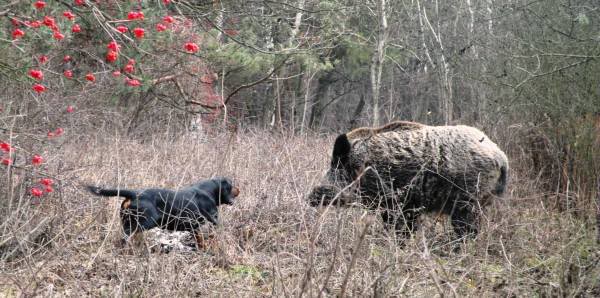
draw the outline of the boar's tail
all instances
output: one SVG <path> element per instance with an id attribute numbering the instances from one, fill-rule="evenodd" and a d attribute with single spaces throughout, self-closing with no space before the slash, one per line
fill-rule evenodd
<path id="1" fill-rule="evenodd" d="M 495 188 L 493 192 L 492 193 L 497 196 L 502 196 L 505 192 L 508 180 L 508 166 L 505 162 L 500 168 L 500 177 L 499 177 Z"/>

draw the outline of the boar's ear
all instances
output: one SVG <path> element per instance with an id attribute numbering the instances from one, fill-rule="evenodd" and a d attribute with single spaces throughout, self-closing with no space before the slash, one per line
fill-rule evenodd
<path id="1" fill-rule="evenodd" d="M 347 164 L 348 160 L 348 156 L 351 150 L 351 145 L 346 135 L 347 134 L 341 134 L 336 138 L 333 150 L 332 157 L 332 167 L 338 167 L 339 165 L 343 165 Z"/>

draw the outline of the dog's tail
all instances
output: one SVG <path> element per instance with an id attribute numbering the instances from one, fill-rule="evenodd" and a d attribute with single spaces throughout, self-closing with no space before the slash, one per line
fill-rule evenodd
<path id="1" fill-rule="evenodd" d="M 87 189 L 92 193 L 96 195 L 111 197 L 117 196 L 124 197 L 130 199 L 135 199 L 137 196 L 137 192 L 132 190 L 122 189 L 103 189 L 99 187 L 93 186 L 87 186 Z"/>

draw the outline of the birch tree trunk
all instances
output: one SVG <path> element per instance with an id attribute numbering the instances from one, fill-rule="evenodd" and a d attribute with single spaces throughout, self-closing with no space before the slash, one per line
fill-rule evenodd
<path id="1" fill-rule="evenodd" d="M 442 114 L 444 124 L 449 124 L 453 119 L 453 108 L 451 72 L 450 66 L 444 53 L 445 49 L 442 40 L 442 34 L 439 22 L 439 10 L 438 1 L 435 2 L 436 17 L 438 18 L 437 25 L 437 31 L 433 26 L 429 20 L 427 13 L 427 10 L 424 6 L 422 12 L 423 19 L 428 26 L 435 41 L 439 48 L 437 52 L 439 52 L 437 59 L 438 59 L 441 65 L 438 72 L 440 76 L 440 111 Z"/>
<path id="2" fill-rule="evenodd" d="M 387 13 L 386 0 L 377 0 L 377 9 L 378 23 L 377 38 L 375 50 L 373 54 L 370 72 L 372 94 L 373 126 L 380 126 L 380 108 L 379 103 L 380 99 L 381 79 L 383 66 L 383 62 L 385 55 L 385 50 L 387 38 L 387 31 L 388 27 L 386 13 Z"/>
<path id="3" fill-rule="evenodd" d="M 291 46 L 297 34 L 298 34 L 302 19 L 303 14 L 303 10 L 305 5 L 306 0 L 299 0 L 298 5 L 298 11 L 296 14 L 293 27 L 290 36 L 289 41 L 289 45 Z"/>

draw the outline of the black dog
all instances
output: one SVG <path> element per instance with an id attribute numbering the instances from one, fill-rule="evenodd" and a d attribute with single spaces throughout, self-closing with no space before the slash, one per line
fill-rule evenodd
<path id="1" fill-rule="evenodd" d="M 177 190 L 157 189 L 132 190 L 122 189 L 104 189 L 93 186 L 87 186 L 88 190 L 97 195 L 104 196 L 118 196 L 126 198 L 121 205 L 120 215 L 124 232 L 127 240 L 132 236 L 145 230 L 149 230 L 156 227 L 173 231 L 188 231 L 194 234 L 199 247 L 203 245 L 203 238 L 198 232 L 199 227 L 208 222 L 217 225 L 218 221 L 218 205 L 223 204 L 232 205 L 234 198 L 239 195 L 239 189 L 234 187 L 230 179 L 222 177 L 203 181 L 188 187 Z"/>

